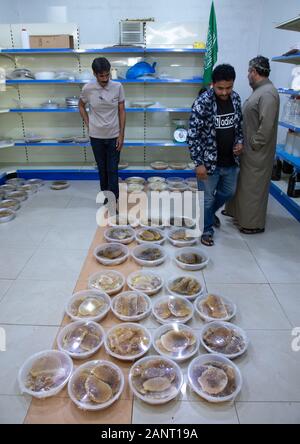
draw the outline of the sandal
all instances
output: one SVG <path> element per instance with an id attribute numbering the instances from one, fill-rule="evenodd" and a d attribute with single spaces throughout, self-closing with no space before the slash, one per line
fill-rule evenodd
<path id="1" fill-rule="evenodd" d="M 219 218 L 215 215 L 214 217 L 214 221 L 213 226 L 216 228 L 220 228 L 221 224 L 221 222 Z"/>
<path id="2" fill-rule="evenodd" d="M 264 229 L 257 228 L 255 229 L 249 229 L 241 227 L 240 230 L 241 233 L 246 234 L 257 234 L 262 233 L 266 230 Z"/>
<path id="3" fill-rule="evenodd" d="M 209 234 L 203 234 L 201 237 L 201 243 L 206 246 L 213 246 L 214 244 L 213 236 Z"/>
<path id="4" fill-rule="evenodd" d="M 225 209 L 221 211 L 221 214 L 225 216 L 233 218 L 232 217 L 234 216 L 230 215 Z"/>

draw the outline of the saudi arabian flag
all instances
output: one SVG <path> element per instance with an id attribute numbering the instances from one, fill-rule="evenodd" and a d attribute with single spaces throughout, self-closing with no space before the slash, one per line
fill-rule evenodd
<path id="1" fill-rule="evenodd" d="M 206 48 L 207 52 L 206 52 L 204 64 L 204 79 L 203 81 L 204 85 L 210 85 L 212 78 L 212 74 L 213 68 L 217 60 L 218 47 L 217 36 L 217 27 L 215 11 L 214 7 L 214 3 L 212 2 L 211 6 L 209 22 L 209 26 L 208 30 Z"/>

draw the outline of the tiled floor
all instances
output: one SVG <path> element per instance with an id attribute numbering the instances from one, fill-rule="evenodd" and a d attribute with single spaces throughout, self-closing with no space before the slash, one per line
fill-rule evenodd
<path id="1" fill-rule="evenodd" d="M 188 423 L 300 423 L 300 353 L 292 350 L 292 329 L 300 326 L 300 226 L 274 199 L 270 198 L 268 213 L 268 224 L 266 233 L 254 236 L 241 236 L 228 218 L 221 217 L 222 227 L 216 234 L 216 246 L 207 250 L 212 260 L 201 276 L 208 290 L 221 294 L 233 300 L 238 305 L 238 312 L 234 322 L 246 330 L 250 339 L 248 353 L 235 361 L 241 370 L 243 377 L 242 391 L 234 403 L 213 405 L 203 401 L 188 388 L 186 376 L 188 362 L 181 364 L 185 377 L 185 383 L 178 399 L 162 406 L 150 406 L 135 399 L 132 418 L 132 423 L 167 423 L 171 424 Z M 47 185 L 23 204 L 15 221 L 0 226 L 0 326 L 6 333 L 6 352 L 0 352 L 0 423 L 23 423 L 30 402 L 29 398 L 20 395 L 16 380 L 18 370 L 23 361 L 31 354 L 51 347 L 62 319 L 65 304 L 74 287 L 96 229 L 95 217 L 97 182 L 72 182 L 71 187 L 60 192 L 51 191 Z M 179 271 L 173 261 L 169 260 L 157 270 L 166 279 Z M 196 315 L 189 325 L 199 331 L 203 324 Z M 142 322 L 153 331 L 159 325 L 150 318 Z M 166 249 L 171 252 L 172 247 L 166 245 Z"/>

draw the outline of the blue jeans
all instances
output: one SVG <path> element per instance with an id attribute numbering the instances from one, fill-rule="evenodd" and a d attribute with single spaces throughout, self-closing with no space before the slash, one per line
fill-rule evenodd
<path id="1" fill-rule="evenodd" d="M 237 183 L 238 167 L 235 166 L 231 167 L 217 167 L 213 174 L 208 176 L 207 180 L 203 181 L 198 181 L 198 188 L 200 189 L 201 182 L 204 188 L 204 229 L 203 234 L 213 235 L 214 231 L 213 227 L 216 211 L 222 207 L 226 202 L 232 198 L 235 193 Z"/>
<path id="2" fill-rule="evenodd" d="M 96 162 L 98 167 L 99 172 L 100 180 L 101 191 L 112 191 L 118 201 L 119 195 L 118 168 L 120 157 L 120 152 L 116 148 L 116 138 L 110 139 L 102 139 L 94 138 L 90 137 L 91 144 Z"/>

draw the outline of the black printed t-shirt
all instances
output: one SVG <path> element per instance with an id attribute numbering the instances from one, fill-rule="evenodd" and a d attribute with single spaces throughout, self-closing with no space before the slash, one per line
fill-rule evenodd
<path id="1" fill-rule="evenodd" d="M 215 118 L 215 124 L 218 156 L 217 157 L 217 166 L 222 167 L 230 167 L 235 165 L 235 162 L 233 154 L 233 149 L 235 136 L 234 121 L 234 108 L 231 99 L 224 101 L 217 98 L 217 115 Z"/>

